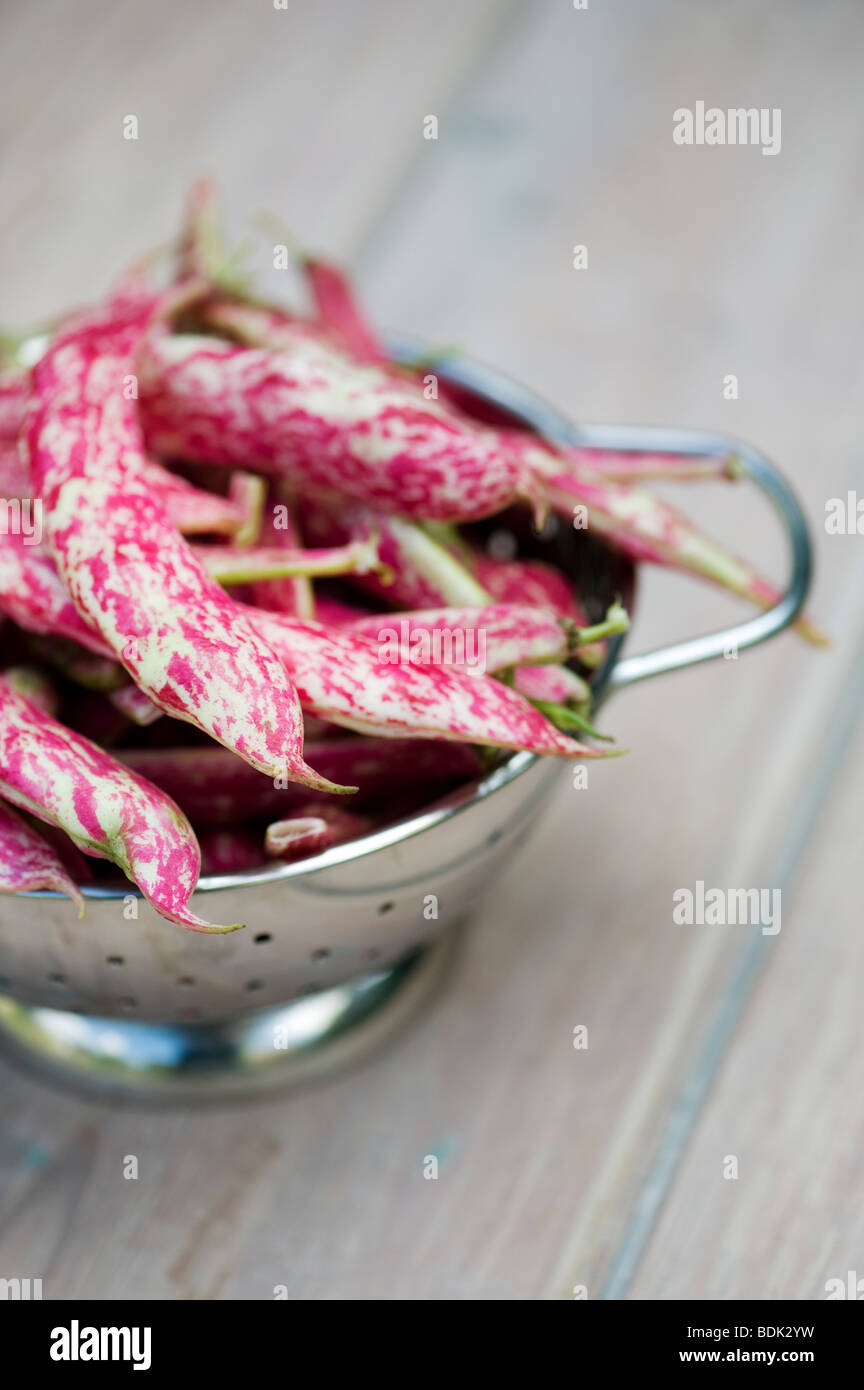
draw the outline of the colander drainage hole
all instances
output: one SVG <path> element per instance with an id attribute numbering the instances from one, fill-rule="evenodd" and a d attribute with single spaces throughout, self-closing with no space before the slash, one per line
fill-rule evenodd
<path id="1" fill-rule="evenodd" d="M 272 939 L 272 935 L 269 933 L 259 933 L 253 937 L 254 944 L 264 944 L 269 943 Z"/>
<path id="2" fill-rule="evenodd" d="M 383 915 L 393 910 L 395 905 L 392 901 L 388 901 L 379 905 L 378 910 L 379 915 Z"/>
<path id="3" fill-rule="evenodd" d="M 324 947 L 314 950 L 311 954 L 311 960 L 322 960 L 328 958 L 331 954 L 330 948 Z"/>
<path id="4" fill-rule="evenodd" d="M 64 973 L 56 972 L 51 972 L 47 977 L 50 982 L 55 984 L 62 985 L 66 983 L 67 978 Z"/>
<path id="5" fill-rule="evenodd" d="M 106 963 L 113 966 L 121 966 L 125 964 L 125 957 L 113 955 L 106 957 Z"/>
<path id="6" fill-rule="evenodd" d="M 263 988 L 263 981 L 259 980 L 251 980 L 246 982 L 245 987 L 246 991 L 255 991 Z"/>
<path id="7" fill-rule="evenodd" d="M 184 987 L 193 987 L 196 983 L 195 977 L 190 976 L 182 976 L 177 979 L 177 984 Z"/>
<path id="8" fill-rule="evenodd" d="M 130 996 L 120 997 L 119 1004 L 123 1009 L 130 1010 L 135 1008 L 138 1006 L 138 1002 L 137 998 Z"/>

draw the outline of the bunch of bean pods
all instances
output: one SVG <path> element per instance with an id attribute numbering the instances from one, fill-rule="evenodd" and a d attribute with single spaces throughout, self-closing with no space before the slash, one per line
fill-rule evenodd
<path id="1" fill-rule="evenodd" d="M 489 518 L 535 533 L 549 515 L 583 512 L 589 530 L 633 561 L 679 567 L 766 607 L 777 598 L 771 586 L 644 486 L 652 480 L 736 476 L 735 461 L 562 448 L 509 424 L 485 422 L 445 387 L 430 393 L 427 374 L 393 362 L 363 315 L 347 277 L 320 259 L 299 255 L 313 310 L 304 316 L 256 300 L 237 278 L 219 242 L 212 189 L 202 182 L 192 192 L 171 283 L 158 285 L 140 264 L 99 305 L 63 315 L 26 354 L 7 351 L 0 375 L 0 484 L 7 520 L 0 538 L 0 796 L 0 891 L 48 889 L 66 893 L 83 913 L 86 882 L 121 869 L 164 918 L 197 931 L 221 932 L 241 925 L 204 923 L 188 906 L 202 868 L 222 873 L 318 851 L 408 813 L 479 776 L 499 749 L 583 760 L 613 752 L 591 724 L 591 675 L 628 619 L 619 601 L 591 619 L 564 571 L 540 557 L 487 545 Z M 819 632 L 802 618 L 801 634 L 818 642 Z"/>

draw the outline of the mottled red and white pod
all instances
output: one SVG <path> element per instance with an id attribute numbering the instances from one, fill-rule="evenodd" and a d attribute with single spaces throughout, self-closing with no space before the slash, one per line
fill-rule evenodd
<path id="1" fill-rule="evenodd" d="M 4 803 L 0 801 L 0 893 L 48 890 L 68 896 L 76 906 L 79 919 L 84 916 L 85 904 L 79 888 L 70 877 L 55 850 L 28 824 Z"/>
<path id="2" fill-rule="evenodd" d="M 521 666 L 514 674 L 514 688 L 526 699 L 535 702 L 568 706 L 585 706 L 591 702 L 591 691 L 586 681 L 568 666 L 555 665 Z"/>
<path id="3" fill-rule="evenodd" d="M 394 664 L 383 659 L 378 644 L 365 638 L 280 615 L 246 609 L 254 623 L 285 662 L 305 708 L 320 717 L 359 732 L 400 737 L 413 734 L 563 757 L 608 757 L 607 752 L 582 745 L 558 732 L 548 720 L 515 692 L 493 678 L 447 667 L 422 667 Z"/>
<path id="4" fill-rule="evenodd" d="M 278 785 L 217 744 L 193 748 L 135 748 L 116 750 L 117 758 L 163 789 L 198 826 L 235 825 L 252 818 L 288 816 L 309 797 L 303 788 L 293 783 Z M 407 791 L 425 790 L 431 800 L 444 789 L 479 776 L 482 769 L 480 757 L 470 745 L 440 742 L 429 739 L 393 739 L 342 737 L 309 744 L 309 753 L 333 781 L 359 787 L 350 804 L 363 809 L 380 808 Z M 333 798 L 332 806 L 341 805 L 341 798 Z"/>
<path id="5" fill-rule="evenodd" d="M 16 368 L 10 368 L 0 372 L 0 441 L 7 443 L 16 439 L 27 397 L 29 378 L 27 372 Z"/>
<path id="6" fill-rule="evenodd" d="M 587 620 L 577 601 L 572 585 L 560 570 L 540 560 L 517 559 L 505 560 L 476 551 L 465 558 L 477 580 L 494 600 L 502 603 L 529 604 L 572 618 L 582 625 L 587 625 Z"/>
<path id="7" fill-rule="evenodd" d="M 383 363 L 387 361 L 386 351 L 366 318 L 349 278 L 340 268 L 315 256 L 303 255 L 301 264 L 307 283 L 311 290 L 318 322 L 326 329 L 336 334 L 358 362 Z"/>
<path id="8" fill-rule="evenodd" d="M 226 497 L 201 489 L 153 460 L 148 459 L 144 461 L 143 474 L 168 514 L 174 526 L 185 536 L 208 534 L 235 537 L 248 522 L 247 511 L 242 494 L 243 484 L 232 480 L 233 488 L 232 494 Z"/>
<path id="9" fill-rule="evenodd" d="M 32 485 L 28 470 L 20 455 L 16 442 L 0 439 L 0 495 L 4 499 L 23 499 L 32 496 Z"/>
<path id="10" fill-rule="evenodd" d="M 510 604 L 490 604 L 482 607 L 460 608 L 450 607 L 371 615 L 354 621 L 345 629 L 381 644 L 395 645 L 400 659 L 419 665 L 443 664 L 452 666 L 481 665 L 489 673 L 525 664 L 566 661 L 575 649 L 574 625 L 547 610 Z"/>
<path id="11" fill-rule="evenodd" d="M 73 640 L 102 656 L 112 656 L 110 648 L 81 616 L 69 596 L 59 576 L 53 559 L 44 546 L 28 546 L 21 535 L 3 532 L 0 536 L 0 610 L 27 631 L 42 634 L 51 634 Z"/>
<path id="12" fill-rule="evenodd" d="M 142 413 L 149 445 L 157 453 L 241 466 L 254 458 L 256 466 L 301 487 L 322 489 L 411 517 L 463 521 L 490 515 L 520 499 L 537 497 L 543 490 L 522 463 L 502 450 L 495 433 L 457 416 L 444 401 L 427 400 L 419 384 L 377 366 L 358 363 L 325 342 L 313 342 L 298 330 L 289 351 L 248 348 L 215 339 L 153 330 L 146 337 L 138 358 Z"/>
<path id="13" fill-rule="evenodd" d="M 97 746 L 58 723 L 0 680 L 0 792 L 5 799 L 64 831 L 84 853 L 113 860 L 140 889 L 156 910 L 170 921 L 199 931 L 229 931 L 240 925 L 214 926 L 194 915 L 187 907 L 198 878 L 201 858 L 194 833 L 179 808 L 162 791 L 116 761 Z"/>
<path id="14" fill-rule="evenodd" d="M 246 829 L 208 829 L 199 836 L 202 860 L 202 873 L 207 874 L 236 873 L 247 872 L 262 865 L 265 861 L 259 838 Z"/>
<path id="15" fill-rule="evenodd" d="M 627 486 L 588 474 L 556 473 L 547 461 L 544 471 L 551 503 L 561 514 L 573 518 L 576 504 L 585 507 L 588 528 L 605 537 L 633 560 L 677 568 L 711 581 L 749 600 L 761 608 L 770 607 L 780 599 L 780 591 L 761 577 L 749 563 L 739 558 L 714 541 L 669 504 L 642 488 Z M 794 625 L 802 636 L 818 645 L 824 645 L 825 637 L 805 614 Z"/>
<path id="16" fill-rule="evenodd" d="M 492 598 L 504 603 L 531 604 L 570 618 L 579 626 L 588 626 L 588 619 L 575 594 L 571 583 L 561 571 L 542 561 L 521 559 L 505 560 L 476 552 L 471 558 L 470 568 L 475 577 Z M 581 645 L 578 655 L 581 662 L 590 669 L 600 665 L 605 658 L 606 648 L 603 642 Z"/>
<path id="17" fill-rule="evenodd" d="M 80 615 L 92 626 L 143 691 L 165 713 L 194 724 L 269 775 L 284 774 L 318 789 L 333 790 L 302 759 L 302 716 L 296 694 L 280 661 L 202 566 L 174 526 L 143 475 L 144 459 L 134 400 L 127 390 L 133 353 L 151 308 L 134 304 L 122 314 L 114 308 L 57 340 L 33 370 L 33 395 L 25 435 L 34 481 L 45 505 L 45 535 L 64 584 Z"/>

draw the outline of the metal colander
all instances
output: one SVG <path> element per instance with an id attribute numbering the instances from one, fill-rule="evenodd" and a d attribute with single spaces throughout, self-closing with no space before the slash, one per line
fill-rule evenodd
<path id="1" fill-rule="evenodd" d="M 0 1037 L 24 1060 L 97 1091 L 161 1100 L 251 1095 L 327 1072 L 367 1053 L 410 1014 L 438 980 L 457 932 L 484 886 L 509 864 L 558 777 L 572 774 L 561 762 L 517 753 L 478 781 L 409 819 L 295 864 L 201 879 L 191 908 L 214 921 L 244 921 L 247 929 L 218 937 L 189 932 L 161 919 L 132 887 L 83 887 L 88 913 L 79 923 L 67 900 L 49 892 L 19 894 L 0 899 Z M 806 523 L 790 487 L 762 455 L 726 437 L 692 431 L 593 426 L 576 429 L 533 394 L 493 370 L 459 358 L 437 367 L 440 378 L 470 397 L 486 418 L 506 416 L 559 441 L 616 450 L 639 449 L 693 455 L 738 453 L 749 476 L 769 495 L 784 523 L 791 548 L 792 572 L 787 590 L 775 607 L 733 628 L 623 660 L 620 640 L 610 645 L 609 658 L 594 680 L 596 700 L 640 679 L 721 656 L 731 648 L 752 646 L 788 626 L 803 606 L 810 580 L 810 549 Z M 633 569 L 600 542 L 562 527 L 552 541 L 590 611 L 599 616 L 617 593 L 633 604 Z M 417 346 L 401 341 L 396 353 L 410 361 Z"/>

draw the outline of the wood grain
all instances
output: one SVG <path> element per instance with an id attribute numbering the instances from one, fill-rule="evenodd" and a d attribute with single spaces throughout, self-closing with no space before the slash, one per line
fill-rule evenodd
<path id="1" fill-rule="evenodd" d="M 0 1268 L 43 1275 L 46 1298 L 270 1298 L 279 1283 L 296 1299 L 496 1299 L 588 1296 L 816 1296 L 835 1264 L 855 1268 L 848 1215 L 862 1188 L 851 1161 L 861 1122 L 850 1102 L 856 989 L 862 979 L 854 894 L 843 866 L 854 862 L 859 740 L 817 788 L 825 742 L 856 666 L 864 603 L 861 542 L 823 535 L 824 499 L 855 486 L 859 448 L 861 270 L 855 235 L 864 206 L 859 157 L 864 111 L 855 58 L 864 23 L 854 4 L 702 7 L 624 2 L 577 13 L 563 4 L 351 4 L 344 0 L 272 14 L 224 4 L 159 4 L 91 7 L 99 19 L 80 36 L 65 7 L 36 4 L 0 20 L 16 80 L 0 94 L 0 122 L 15 129 L 0 202 L 0 244 L 10 271 L 9 314 L 23 320 L 98 290 L 123 261 L 171 231 L 185 182 L 204 165 L 220 176 L 239 232 L 245 212 L 276 205 L 304 240 L 353 259 L 376 321 L 470 349 L 583 418 L 706 425 L 751 439 L 782 464 L 813 515 L 820 559 L 814 605 L 837 637 L 831 652 L 815 655 L 789 636 L 756 653 L 636 689 L 603 712 L 630 757 L 592 771 L 587 793 L 563 784 L 522 861 L 491 886 L 449 990 L 406 1037 L 360 1072 L 279 1102 L 181 1116 L 106 1109 L 45 1089 L 4 1063 Z M 798 832 L 802 805 L 827 819 L 804 822 L 807 876 L 786 888 L 782 937 L 760 960 L 748 1013 L 741 985 L 753 928 L 675 927 L 670 902 L 678 885 L 762 885 Z M 697 100 L 783 108 L 783 152 L 773 160 L 750 148 L 678 149 L 671 141 L 671 111 Z M 653 572 L 642 583 L 633 650 L 731 620 L 742 608 L 697 584 Z M 739 488 L 688 491 L 687 508 L 779 575 L 784 556 L 765 509 Z M 818 1012 L 832 973 L 844 976 L 831 1029 L 802 1042 L 795 1023 Z M 729 1053 L 714 1100 L 704 1062 L 715 1037 Z M 125 149 L 117 129 L 125 111 L 141 111 L 142 140 Z M 741 1151 L 742 1180 L 723 1184 L 716 1154 Z M 795 927 L 817 916 L 830 903 L 830 937 Z M 589 245 L 589 270 L 572 270 L 573 243 Z M 439 140 L 422 141 L 422 117 L 439 116 Z M 725 373 L 739 375 L 740 399 L 722 399 Z M 423 1157 L 439 1155 L 439 1181 L 423 1180 Z M 121 1177 L 126 1154 L 140 1157 L 137 1182 Z M 588 1051 L 572 1049 L 575 1024 L 589 1028 Z"/>

